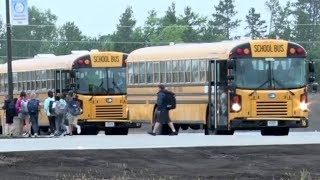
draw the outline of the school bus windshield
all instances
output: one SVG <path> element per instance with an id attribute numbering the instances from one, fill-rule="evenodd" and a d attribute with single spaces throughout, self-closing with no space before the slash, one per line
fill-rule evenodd
<path id="1" fill-rule="evenodd" d="M 100 95 L 119 95 L 126 94 L 126 92 L 127 86 L 125 76 L 126 78 L 126 68 L 124 67 L 122 68 L 81 68 L 77 70 L 76 77 L 76 81 L 77 93 L 81 94 Z"/>
<path id="2" fill-rule="evenodd" d="M 306 61 L 301 58 L 262 58 L 258 59 L 236 59 L 235 79 L 235 83 L 238 88 L 249 89 L 290 89 L 299 88 L 305 86 L 307 82 L 306 75 L 307 77 L 306 65 Z"/>

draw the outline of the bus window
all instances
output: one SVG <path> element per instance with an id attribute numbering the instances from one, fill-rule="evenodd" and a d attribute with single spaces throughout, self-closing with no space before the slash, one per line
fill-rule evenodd
<path id="1" fill-rule="evenodd" d="M 179 69 L 178 64 L 179 64 L 178 61 L 173 61 L 172 64 L 172 70 L 173 82 L 175 83 L 179 82 L 179 70 L 178 67 Z"/>
<path id="2" fill-rule="evenodd" d="M 192 60 L 192 82 L 199 82 L 199 60 Z"/>
<path id="3" fill-rule="evenodd" d="M 185 75 L 185 82 L 191 82 L 191 60 L 186 60 L 186 64 Z"/>
<path id="4" fill-rule="evenodd" d="M 199 66 L 200 72 L 200 82 L 206 82 L 207 68 L 207 60 L 201 60 L 199 65 L 200 67 Z"/>
<path id="5" fill-rule="evenodd" d="M 160 63 L 160 81 L 161 83 L 165 83 L 166 81 L 166 62 L 162 61 Z"/>
<path id="6" fill-rule="evenodd" d="M 160 66 L 159 62 L 154 62 L 154 83 L 160 83 L 160 73 L 159 75 L 160 71 Z"/>
<path id="7" fill-rule="evenodd" d="M 144 62 L 139 62 L 140 71 L 138 72 L 140 72 L 139 75 L 140 75 L 139 79 L 139 83 L 145 83 L 146 81 L 145 77 L 146 79 L 146 73 L 145 75 L 146 71 L 146 63 Z"/>
<path id="8" fill-rule="evenodd" d="M 133 69 L 133 63 L 128 63 L 128 78 L 129 84 L 134 84 L 134 80 Z"/>
<path id="9" fill-rule="evenodd" d="M 42 83 L 41 87 L 44 89 L 47 89 L 47 78 L 46 71 L 44 70 L 42 70 L 41 73 L 40 77 L 41 75 L 41 85 Z"/>
<path id="10" fill-rule="evenodd" d="M 18 75 L 15 71 L 13 74 L 12 72 L 13 78 L 14 91 L 18 91 Z"/>
<path id="11" fill-rule="evenodd" d="M 185 82 L 185 74 L 186 66 L 185 61 L 179 61 L 179 82 Z"/>
<path id="12" fill-rule="evenodd" d="M 147 83 L 153 83 L 153 63 L 151 62 L 147 62 Z"/>
<path id="13" fill-rule="evenodd" d="M 167 83 L 171 83 L 172 81 L 172 61 L 167 61 L 166 64 L 166 70 L 167 68 L 166 73 L 166 81 Z"/>
<path id="14" fill-rule="evenodd" d="M 134 84 L 138 84 L 139 82 L 139 66 L 138 62 L 134 62 L 136 63 L 133 63 L 133 72 L 134 80 Z"/>

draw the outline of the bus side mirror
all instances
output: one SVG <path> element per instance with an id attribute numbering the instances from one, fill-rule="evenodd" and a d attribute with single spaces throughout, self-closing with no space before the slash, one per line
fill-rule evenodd
<path id="1" fill-rule="evenodd" d="M 312 75 L 310 76 L 309 77 L 309 83 L 313 83 L 315 81 L 315 77 Z"/>
<path id="2" fill-rule="evenodd" d="M 318 90 L 318 84 L 317 83 L 313 83 L 312 86 L 312 92 L 317 92 Z"/>
<path id="3" fill-rule="evenodd" d="M 308 66 L 309 72 L 311 73 L 315 72 L 315 63 L 313 61 L 309 61 Z"/>
<path id="4" fill-rule="evenodd" d="M 232 60 L 228 60 L 227 65 L 228 69 L 235 69 L 235 60 L 231 59 Z"/>
<path id="5" fill-rule="evenodd" d="M 228 75 L 227 78 L 229 81 L 233 81 L 234 79 L 234 75 Z"/>
<path id="6" fill-rule="evenodd" d="M 71 78 L 75 78 L 76 76 L 76 70 L 71 70 L 70 72 L 70 76 Z"/>

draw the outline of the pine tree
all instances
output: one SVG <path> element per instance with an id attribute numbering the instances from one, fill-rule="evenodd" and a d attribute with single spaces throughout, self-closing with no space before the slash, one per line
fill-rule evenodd
<path id="1" fill-rule="evenodd" d="M 209 28 L 211 32 L 212 33 L 219 34 L 223 35 L 226 39 L 232 39 L 231 34 L 232 31 L 239 26 L 241 21 L 239 20 L 231 20 L 236 16 L 237 12 L 235 10 L 234 4 L 234 0 L 220 0 L 218 6 L 214 6 L 216 12 L 212 14 L 213 18 L 214 19 L 209 21 Z"/>
<path id="2" fill-rule="evenodd" d="M 246 15 L 246 21 L 248 25 L 245 29 L 249 29 L 249 34 L 248 32 L 245 36 L 251 37 L 251 38 L 255 39 L 264 37 L 267 30 L 267 26 L 265 21 L 260 19 L 260 14 L 255 12 L 255 10 L 254 8 L 250 8 L 248 15 Z"/>

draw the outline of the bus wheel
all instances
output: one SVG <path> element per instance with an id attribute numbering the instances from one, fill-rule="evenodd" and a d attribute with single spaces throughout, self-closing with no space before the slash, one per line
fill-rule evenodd
<path id="1" fill-rule="evenodd" d="M 264 136 L 285 136 L 289 134 L 289 128 L 285 127 L 283 128 L 274 128 L 262 129 L 261 131 L 261 135 Z"/>
<path id="2" fill-rule="evenodd" d="M 189 125 L 185 124 L 181 124 L 181 129 L 183 130 L 187 130 L 189 127 Z"/>

